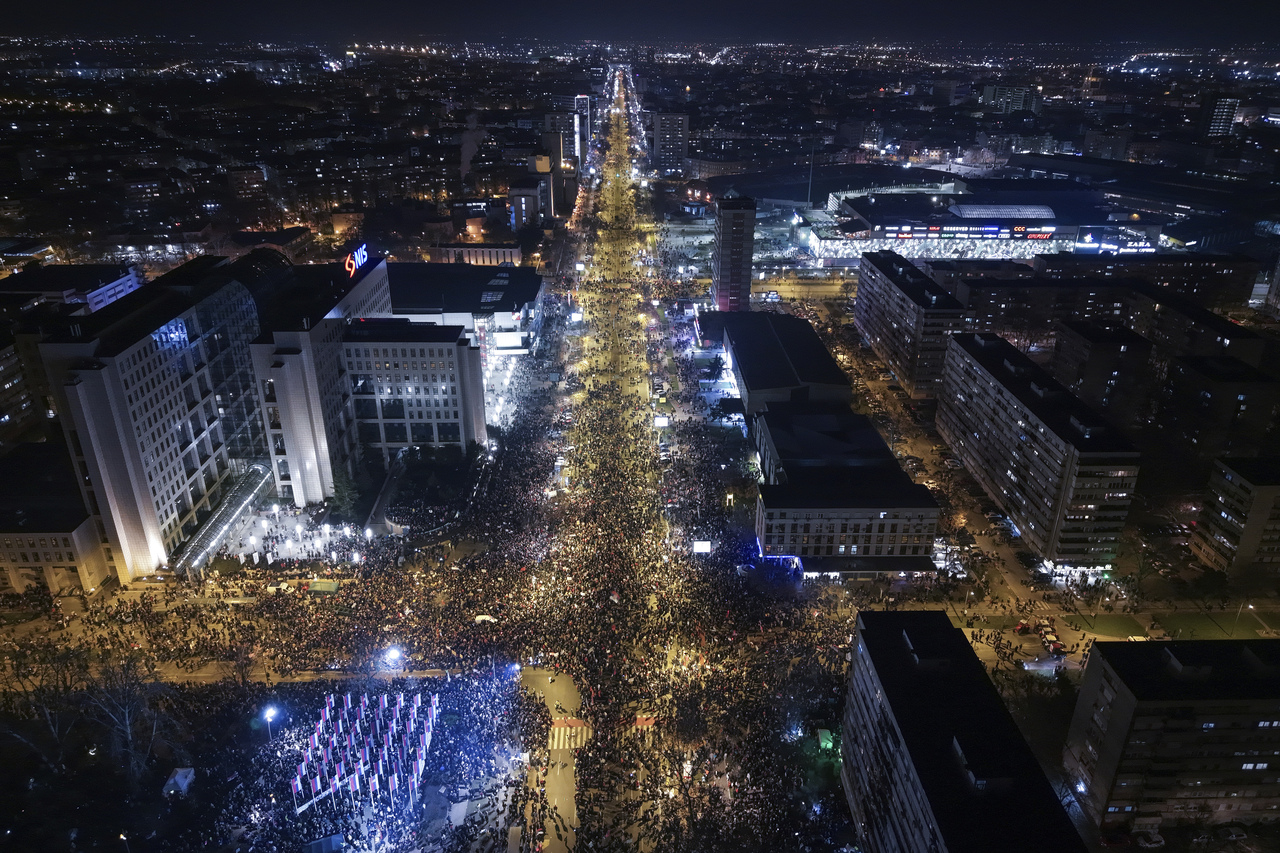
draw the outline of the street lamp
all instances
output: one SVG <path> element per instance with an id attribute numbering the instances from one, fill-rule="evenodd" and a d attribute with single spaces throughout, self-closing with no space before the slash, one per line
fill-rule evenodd
<path id="1" fill-rule="evenodd" d="M 268 727 L 268 740 L 272 740 L 271 725 L 272 721 L 277 715 L 277 710 L 275 706 L 268 706 L 265 710 L 263 715 Z"/>
<path id="2" fill-rule="evenodd" d="M 124 842 L 126 849 L 127 853 L 131 853 L 131 849 L 127 838 L 125 834 L 121 833 L 118 838 Z"/>
<path id="3" fill-rule="evenodd" d="M 1242 601 L 1237 611 L 1231 634 L 1233 638 L 1235 635 L 1241 613 L 1246 604 Z M 1247 604 L 1248 609 L 1253 610 L 1254 606 L 1251 604 Z"/>

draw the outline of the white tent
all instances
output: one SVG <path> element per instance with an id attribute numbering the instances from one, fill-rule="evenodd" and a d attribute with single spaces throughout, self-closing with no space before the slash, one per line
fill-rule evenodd
<path id="1" fill-rule="evenodd" d="M 162 794 L 166 796 L 176 794 L 184 796 L 188 793 L 189 788 L 195 780 L 194 768 L 175 768 L 168 778 L 162 790 Z"/>

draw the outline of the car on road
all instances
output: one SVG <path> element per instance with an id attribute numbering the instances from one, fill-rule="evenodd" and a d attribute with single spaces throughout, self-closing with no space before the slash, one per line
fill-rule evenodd
<path id="1" fill-rule="evenodd" d="M 958 470 L 964 467 L 962 463 L 952 458 L 947 458 L 943 460 L 943 464 L 948 468 L 954 470 Z"/>
<path id="2" fill-rule="evenodd" d="M 1242 828 L 1229 826 L 1218 829 L 1217 834 L 1218 839 L 1225 841 L 1238 841 L 1245 840 L 1248 836 L 1247 832 Z"/>

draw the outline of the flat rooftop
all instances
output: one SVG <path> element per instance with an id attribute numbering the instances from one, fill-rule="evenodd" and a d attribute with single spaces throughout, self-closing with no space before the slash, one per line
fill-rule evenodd
<path id="1" fill-rule="evenodd" d="M 397 314 L 428 314 L 441 313 L 492 314 L 501 311 L 518 312 L 537 300 L 543 281 L 535 268 L 444 263 L 388 263 L 387 268 L 393 311 Z M 480 249 L 483 244 L 470 244 Z"/>
<path id="2" fill-rule="evenodd" d="M 1220 458 L 1219 462 L 1227 467 L 1254 486 L 1275 486 L 1280 485 L 1280 457 L 1256 457 L 1250 458 L 1236 457 Z"/>
<path id="3" fill-rule="evenodd" d="M 1096 642 L 1090 655 L 1100 655 L 1140 701 L 1173 701 L 1276 700 L 1280 695 L 1280 640 L 1262 639 L 1192 640 L 1138 643 L 1118 642 Z"/>
<path id="4" fill-rule="evenodd" d="M 1247 363 L 1230 356 L 1188 356 L 1175 359 L 1176 363 L 1196 372 L 1214 382 L 1229 383 L 1246 383 L 1275 384 L 1278 380 Z"/>
<path id="5" fill-rule="evenodd" d="M 793 388 L 811 384 L 851 387 L 849 380 L 807 320 L 785 313 L 745 312 L 704 312 L 698 315 L 698 327 L 704 339 L 722 341 L 728 338 L 732 345 L 732 358 L 749 391 L 779 388 Z"/>
<path id="6" fill-rule="evenodd" d="M 1082 452 L 1132 454 L 1136 463 L 1138 450 L 1097 413 L 1059 383 L 1047 372 L 1006 340 L 993 333 L 960 333 L 951 336 L 952 344 L 960 347 L 1029 411 L 1056 435 Z"/>
<path id="7" fill-rule="evenodd" d="M 1151 348 L 1151 342 L 1134 332 L 1122 326 L 1105 326 L 1092 321 L 1061 321 L 1059 326 L 1073 335 L 1093 343 L 1103 343 L 1130 346 L 1147 349 Z"/>
<path id="8" fill-rule="evenodd" d="M 927 487 L 914 483 L 894 460 L 860 466 L 824 467 L 785 466 L 787 481 L 778 485 L 763 484 L 759 486 L 760 498 L 766 509 L 813 508 L 890 509 L 900 508 L 936 510 L 939 506 Z"/>
<path id="9" fill-rule="evenodd" d="M 787 471 L 804 466 L 833 466 L 876 465 L 888 462 L 896 464 L 892 453 L 869 419 L 855 412 L 846 403 L 808 402 L 770 402 L 756 417 L 756 424 L 763 424 L 777 454 Z"/>
<path id="10" fill-rule="evenodd" d="M 954 627 L 943 610 L 918 611 L 862 611 L 857 618 L 858 642 L 867 652 L 884 692 L 884 699 L 897 726 L 949 853 L 987 853 L 1011 850 L 1022 844 L 1047 853 L 1083 853 L 1085 847 L 962 630 Z M 987 785 L 981 790 L 970 781 L 970 774 Z"/>
<path id="11" fill-rule="evenodd" d="M 864 252 L 862 263 L 871 266 L 887 278 L 893 285 L 918 306 L 931 310 L 941 310 L 962 311 L 964 306 L 943 287 L 901 255 L 891 251 Z"/>
<path id="12" fill-rule="evenodd" d="M 458 344 L 465 338 L 465 327 L 456 325 L 440 325 L 428 323 L 412 322 L 407 318 L 354 319 L 346 328 L 344 338 L 345 342 L 413 343 Z"/>
<path id="13" fill-rule="evenodd" d="M 40 266 L 0 279 L 0 292 L 15 293 L 61 293 L 67 291 L 90 291 L 115 282 L 131 274 L 130 266 L 126 264 L 54 264 Z"/>

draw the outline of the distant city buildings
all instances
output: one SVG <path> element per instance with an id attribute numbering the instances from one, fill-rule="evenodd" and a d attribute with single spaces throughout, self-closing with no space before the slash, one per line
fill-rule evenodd
<path id="1" fill-rule="evenodd" d="M 946 851 L 950 853 L 984 853 L 1021 846 L 1054 853 L 1082 853 L 1086 849 L 1067 814 L 965 636 L 942 610 L 878 612 L 864 610 L 858 613 L 843 713 L 841 749 L 841 779 L 851 812 L 858 846 L 867 853 L 900 853 L 904 851 Z"/>
<path id="2" fill-rule="evenodd" d="M 1170 641 L 1168 642 L 1096 642 L 1091 649 L 1064 748 L 1064 763 L 1074 797 L 1089 821 L 1105 829 L 1125 828 L 1152 832 L 1177 825 L 1212 825 L 1233 822 L 1275 821 L 1280 808 L 1280 704 L 1280 640 Z M 1240 633 L 1254 633 L 1255 624 L 1239 624 Z"/>

